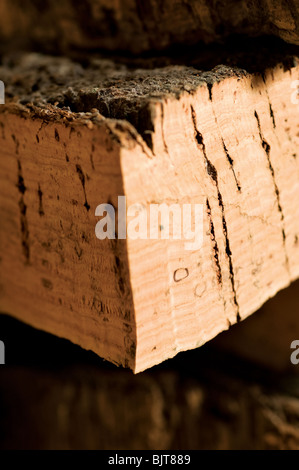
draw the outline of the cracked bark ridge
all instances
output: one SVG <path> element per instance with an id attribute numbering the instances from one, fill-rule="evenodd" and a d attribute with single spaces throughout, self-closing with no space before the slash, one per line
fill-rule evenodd
<path id="1" fill-rule="evenodd" d="M 7 84 L 7 104 L 0 108 L 1 146 L 3 155 L 0 161 L 0 205 L 1 269 L 7 275 L 1 280 L 0 309 L 37 327 L 67 338 L 111 361 L 139 372 L 165 360 L 184 350 L 198 347 L 254 312 L 270 297 L 299 277 L 298 239 L 299 233 L 299 196 L 297 147 L 299 143 L 296 105 L 291 105 L 292 83 L 298 78 L 299 67 L 297 57 L 288 60 L 288 68 L 280 62 L 261 73 L 251 73 L 245 68 L 219 66 L 209 72 L 186 66 L 169 66 L 150 70 L 128 67 L 105 60 L 94 59 L 85 67 L 68 59 L 29 54 L 13 58 L 4 58 L 0 72 Z M 111 203 L 118 218 L 118 195 L 126 195 L 128 207 L 134 203 L 148 211 L 151 204 L 201 204 L 203 208 L 203 245 L 186 250 L 186 239 L 163 239 L 160 233 L 157 239 L 98 240 L 95 236 L 95 209 L 101 203 Z"/>
<path id="2" fill-rule="evenodd" d="M 7 42 L 12 48 L 27 47 L 47 52 L 61 52 L 66 53 L 73 49 L 82 50 L 90 50 L 125 51 L 140 54 L 141 52 L 162 50 L 178 44 L 193 45 L 201 41 L 208 43 L 219 41 L 233 34 L 240 34 L 248 36 L 275 35 L 290 43 L 299 44 L 299 0 L 253 0 L 249 3 L 244 0 L 215 0 L 211 1 L 201 0 L 168 0 L 161 2 L 157 0 L 142 1 L 138 0 L 111 1 L 108 6 L 106 0 L 85 0 L 79 3 L 73 0 L 49 1 L 45 2 L 38 0 L 2 0 L 0 7 L 0 36 L 2 43 Z"/>

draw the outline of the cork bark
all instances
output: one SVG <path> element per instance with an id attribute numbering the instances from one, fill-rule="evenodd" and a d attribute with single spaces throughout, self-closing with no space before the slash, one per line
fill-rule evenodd
<path id="1" fill-rule="evenodd" d="M 299 44 L 299 7 L 298 0 L 254 0 L 249 3 L 244 0 L 212 0 L 169 0 L 161 2 L 157 0 L 142 1 L 138 0 L 107 1 L 103 0 L 86 0 L 82 2 L 71 0 L 50 0 L 46 2 L 35 0 L 2 0 L 0 7 L 0 35 L 2 43 L 6 42 L 9 47 L 19 48 L 28 47 L 55 53 L 58 51 L 66 53 L 72 49 L 85 50 L 128 51 L 138 54 L 145 51 L 160 50 L 180 44 L 193 45 L 199 42 L 208 43 L 222 40 L 230 35 L 237 34 L 248 36 L 275 35 L 288 42 L 295 44 Z"/>
<path id="2" fill-rule="evenodd" d="M 299 196 L 297 106 L 291 102 L 292 86 L 298 75 L 298 63 L 295 57 L 259 73 L 250 73 L 244 69 L 220 66 L 206 73 L 193 67 L 173 66 L 149 70 L 131 69 L 98 59 L 87 67 L 64 59 L 30 54 L 14 60 L 7 58 L 0 70 L 7 87 L 7 105 L 0 107 L 1 145 L 0 173 L 1 183 L 1 276 L 0 309 L 35 326 L 68 339 L 108 360 L 140 372 L 184 350 L 198 347 L 232 325 L 253 313 L 268 299 L 299 276 L 298 240 L 299 218 L 297 201 Z M 147 239 L 99 240 L 95 237 L 96 207 L 102 203 L 110 203 L 117 209 L 118 195 L 126 195 L 128 206 L 136 203 L 147 209 L 150 204 L 201 204 L 203 208 L 203 246 L 187 252 L 184 240 Z"/>
<path id="3" fill-rule="evenodd" d="M 35 330 L 8 317 L 0 317 L 0 327 L 1 335 L 6 344 L 7 364 L 1 367 L 0 394 L 0 449 L 116 450 L 185 450 L 209 449 L 214 450 L 269 450 L 298 449 L 299 443 L 298 414 L 298 376 L 292 375 L 270 374 L 265 370 L 231 355 L 227 356 L 214 350 L 212 343 L 195 351 L 191 351 L 159 367 L 134 376 L 125 370 L 117 370 L 111 365 L 65 341 Z"/>

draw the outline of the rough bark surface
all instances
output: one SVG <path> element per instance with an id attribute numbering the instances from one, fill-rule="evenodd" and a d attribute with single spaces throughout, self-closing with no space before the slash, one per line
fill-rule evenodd
<path id="1" fill-rule="evenodd" d="M 144 51 L 164 49 L 177 44 L 193 45 L 201 41 L 208 43 L 218 41 L 232 34 L 240 34 L 251 36 L 266 34 L 276 35 L 289 43 L 299 44 L 299 0 L 253 0 L 249 2 L 244 0 L 167 0 L 162 2 L 158 0 L 141 1 L 137 0 L 112 0 L 108 2 L 104 0 L 87 0 L 79 2 L 72 0 L 50 0 L 46 2 L 38 0 L 2 0 L 0 4 L 0 32 L 1 41 L 7 41 L 10 47 L 34 47 L 49 52 L 59 51 L 66 53 L 72 49 L 100 49 L 113 51 L 118 50 L 128 51 L 138 54 Z"/>

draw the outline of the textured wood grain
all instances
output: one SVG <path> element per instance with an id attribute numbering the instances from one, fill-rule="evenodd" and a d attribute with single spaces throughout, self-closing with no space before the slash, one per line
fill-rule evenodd
<path id="1" fill-rule="evenodd" d="M 200 346 L 234 323 L 249 316 L 267 300 L 299 276 L 298 236 L 299 232 L 298 111 L 298 105 L 291 103 L 292 85 L 299 71 L 296 58 L 288 70 L 280 64 L 261 75 L 223 66 L 205 74 L 188 67 L 171 67 L 149 71 L 109 70 L 102 65 L 78 79 L 75 64 L 57 64 L 57 59 L 44 58 L 43 70 L 61 70 L 56 84 L 49 81 L 36 69 L 41 83 L 26 81 L 34 76 L 34 63 L 41 64 L 43 59 L 30 56 L 22 60 L 28 76 L 17 67 L 2 67 L 0 71 L 7 81 L 8 103 L 0 109 L 1 143 L 0 176 L 1 180 L 1 276 L 0 309 L 33 325 L 69 339 L 111 361 L 130 367 L 137 373 L 185 350 Z M 117 195 L 126 194 L 128 206 L 137 203 L 146 209 L 153 203 L 203 204 L 203 247 L 190 251 L 185 250 L 185 240 L 98 240 L 95 236 L 95 209 L 99 204 L 110 202 L 117 208 Z M 32 82 L 38 89 L 32 93 Z M 102 108 L 106 118 L 97 110 Z"/>
<path id="2" fill-rule="evenodd" d="M 65 336 L 86 347 L 97 351 L 99 355 L 123 365 L 134 367 L 135 328 L 125 245 L 121 240 L 116 244 L 114 240 L 98 242 L 94 234 L 95 219 L 94 211 L 98 201 L 112 199 L 123 191 L 119 161 L 119 151 L 109 135 L 110 129 L 106 124 L 90 129 L 85 125 L 76 123 L 50 122 L 45 119 L 33 119 L 30 115 L 23 117 L 4 112 L 1 116 L 2 139 L 1 166 L 1 309 L 23 319 L 39 328 L 48 330 L 60 336 Z M 101 175 L 98 181 L 96 174 Z"/>

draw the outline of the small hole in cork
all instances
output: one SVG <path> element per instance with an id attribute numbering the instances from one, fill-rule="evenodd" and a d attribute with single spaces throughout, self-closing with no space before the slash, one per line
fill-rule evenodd
<path id="1" fill-rule="evenodd" d="M 189 272 L 187 268 L 178 268 L 174 273 L 174 280 L 175 282 L 179 282 L 188 277 L 189 276 Z"/>

